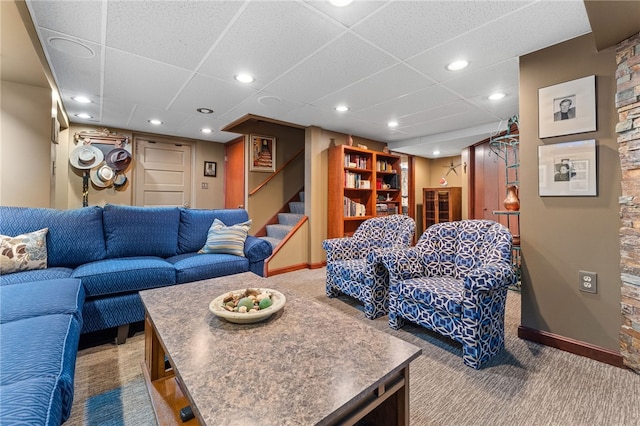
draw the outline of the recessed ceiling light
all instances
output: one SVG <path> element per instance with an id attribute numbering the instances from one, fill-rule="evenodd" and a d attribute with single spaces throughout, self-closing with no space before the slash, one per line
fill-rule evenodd
<path id="1" fill-rule="evenodd" d="M 433 155 L 440 155 L 440 151 L 436 150 L 434 152 L 433 150 Z"/>
<path id="2" fill-rule="evenodd" d="M 91 103 L 91 100 L 88 98 L 84 96 L 72 96 L 71 99 L 77 102 L 82 103 Z"/>
<path id="3" fill-rule="evenodd" d="M 458 60 L 460 61 L 455 61 L 449 64 L 446 68 L 451 71 L 455 71 L 460 70 L 466 68 L 469 64 L 467 61 L 463 60 Z"/>
<path id="4" fill-rule="evenodd" d="M 77 41 L 68 38 L 60 37 L 50 37 L 48 40 L 49 45 L 61 52 L 75 57 L 82 58 L 90 58 L 95 56 L 95 52 L 87 46 Z"/>
<path id="5" fill-rule="evenodd" d="M 88 119 L 93 118 L 93 116 L 89 114 L 85 113 L 78 113 L 80 114 L 75 114 L 76 117 L 84 119 Z"/>
<path id="6" fill-rule="evenodd" d="M 354 0 L 330 0 L 330 3 L 335 6 L 338 7 L 343 7 L 348 5 Z"/>
<path id="7" fill-rule="evenodd" d="M 151 119 L 147 121 L 150 122 L 148 123 L 155 125 L 160 125 L 164 123 L 160 120 L 156 119 Z"/>
<path id="8" fill-rule="evenodd" d="M 250 83 L 254 81 L 255 79 L 251 75 L 247 74 L 239 74 L 234 76 L 234 78 L 238 81 L 244 83 Z"/>
<path id="9" fill-rule="evenodd" d="M 505 97 L 506 95 L 503 93 L 499 92 L 489 95 L 488 98 L 490 100 L 499 100 Z"/>
<path id="10" fill-rule="evenodd" d="M 211 114 L 215 111 L 214 110 L 207 108 L 199 108 L 198 107 L 197 112 L 204 114 Z"/>
<path id="11" fill-rule="evenodd" d="M 204 133 L 209 134 L 213 132 L 213 130 L 209 128 L 205 128 L 201 129 L 201 132 Z"/>
<path id="12" fill-rule="evenodd" d="M 349 110 L 349 109 L 350 108 L 345 105 L 339 105 L 335 107 L 335 110 L 339 112 L 345 112 Z"/>
<path id="13" fill-rule="evenodd" d="M 396 121 L 391 121 L 387 123 L 387 126 L 393 128 L 393 127 L 397 127 L 398 126 L 398 122 Z"/>

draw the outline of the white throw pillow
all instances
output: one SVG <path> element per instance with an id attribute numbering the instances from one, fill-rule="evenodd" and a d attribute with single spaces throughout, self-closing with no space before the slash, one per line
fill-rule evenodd
<path id="1" fill-rule="evenodd" d="M 204 246 L 199 252 L 209 254 L 215 253 L 220 254 L 231 254 L 244 257 L 244 244 L 247 237 L 251 224 L 251 220 L 233 225 L 227 226 L 218 219 L 214 219 L 207 236 L 207 240 Z"/>
<path id="2" fill-rule="evenodd" d="M 40 230 L 25 234 L 20 235 L 13 237 L 0 235 L 0 274 L 7 274 L 15 272 L 39 269 L 45 269 L 47 266 L 47 257 L 46 236 L 49 228 L 45 228 Z"/>

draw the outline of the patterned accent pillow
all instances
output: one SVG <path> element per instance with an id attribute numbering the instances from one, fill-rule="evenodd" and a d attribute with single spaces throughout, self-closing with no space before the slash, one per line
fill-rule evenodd
<path id="1" fill-rule="evenodd" d="M 216 218 L 209 229 L 206 242 L 204 246 L 198 253 L 203 253 L 210 254 L 214 253 L 219 254 L 231 254 L 244 257 L 244 244 L 248 234 L 251 223 L 251 219 L 247 221 L 230 226 L 226 226 L 223 222 Z"/>
<path id="2" fill-rule="evenodd" d="M 15 272 L 42 269 L 47 268 L 47 255 L 46 236 L 49 228 L 45 228 L 40 230 L 12 237 L 3 235 L 0 235 L 0 274 L 7 274 Z"/>

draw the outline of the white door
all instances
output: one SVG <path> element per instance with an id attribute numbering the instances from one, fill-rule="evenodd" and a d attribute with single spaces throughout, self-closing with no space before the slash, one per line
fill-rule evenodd
<path id="1" fill-rule="evenodd" d="M 156 142 L 137 138 L 136 142 L 135 193 L 135 206 L 180 206 L 189 207 L 192 193 L 191 182 L 191 156 L 192 148 L 190 144 Z"/>

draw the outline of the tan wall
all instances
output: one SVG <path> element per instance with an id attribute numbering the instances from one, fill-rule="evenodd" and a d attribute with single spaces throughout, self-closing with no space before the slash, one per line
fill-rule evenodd
<path id="1" fill-rule="evenodd" d="M 522 297 L 522 326 L 545 331 L 619 352 L 620 310 L 620 261 L 618 233 L 620 228 L 618 198 L 621 193 L 620 185 L 621 177 L 615 130 L 617 119 L 614 98 L 616 91 L 616 61 L 614 48 L 596 52 L 591 34 L 580 37 L 522 57 L 520 61 L 520 149 L 521 167 L 520 171 L 521 229 L 523 264 Z M 597 144 L 598 197 L 538 197 L 537 149 L 538 145 L 581 140 L 595 139 Z M 538 89 L 583 77 L 596 74 L 597 100 L 597 132 L 540 139 L 538 137 Z M 598 273 L 598 294 L 578 292 L 578 270 L 592 271 Z"/>
<path id="2" fill-rule="evenodd" d="M 136 156 L 135 147 L 135 139 L 139 136 L 146 139 L 164 142 L 187 143 L 192 144 L 194 157 L 192 164 L 192 181 L 193 189 L 192 208 L 224 208 L 224 144 L 213 142 L 193 140 L 148 134 L 134 133 L 130 130 L 114 128 L 109 128 L 109 132 L 114 132 L 129 137 L 130 145 L 126 148 L 132 151 L 133 163 L 126 173 L 129 182 L 121 189 L 117 190 L 113 188 L 97 188 L 89 184 L 88 205 L 102 205 L 108 204 L 132 205 L 134 200 Z M 77 208 L 82 207 L 82 172 L 72 167 L 68 161 L 69 153 L 77 146 L 74 142 L 74 134 L 81 132 L 101 131 L 103 127 L 81 125 L 72 122 L 68 130 L 60 133 L 60 144 L 56 146 L 59 172 L 56 178 L 56 207 L 63 209 Z M 217 163 L 216 177 L 204 177 L 204 161 L 213 161 Z M 202 189 L 202 182 L 208 183 L 208 189 Z"/>
<path id="3" fill-rule="evenodd" d="M 0 119 L 1 123 L 0 164 L 0 205 L 35 207 L 51 207 L 50 191 L 52 160 L 51 124 L 52 98 L 50 89 L 2 81 L 1 90 L 1 110 Z"/>

